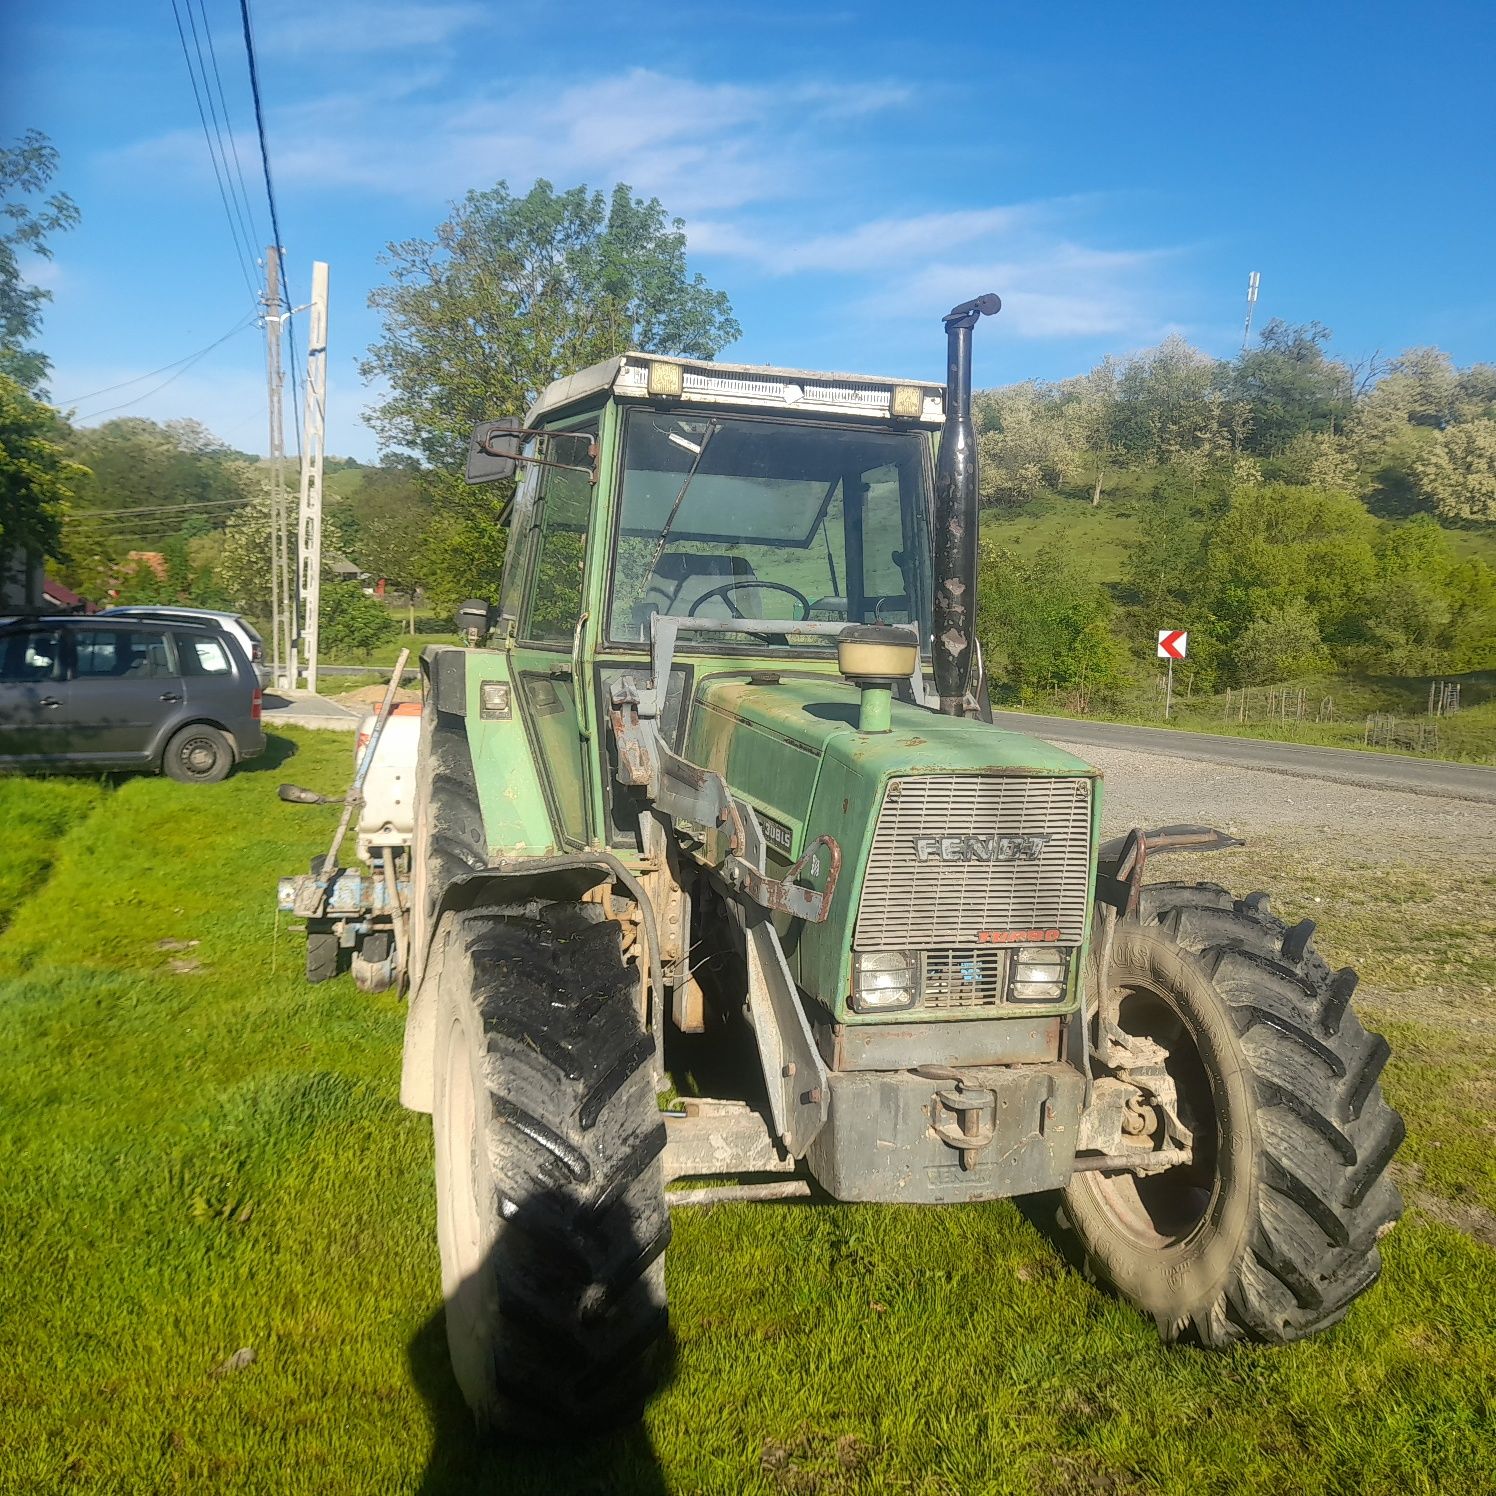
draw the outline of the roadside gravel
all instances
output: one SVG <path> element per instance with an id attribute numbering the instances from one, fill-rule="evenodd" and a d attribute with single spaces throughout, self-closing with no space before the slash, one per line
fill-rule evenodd
<path id="1" fill-rule="evenodd" d="M 1218 763 L 1054 740 L 1057 745 L 1103 771 L 1103 823 L 1109 835 L 1139 824 L 1145 827 L 1196 821 L 1240 835 L 1314 839 L 1325 837 L 1372 860 L 1422 861 L 1431 856 L 1490 863 L 1496 856 L 1496 805 L 1440 798 L 1229 766 Z"/>

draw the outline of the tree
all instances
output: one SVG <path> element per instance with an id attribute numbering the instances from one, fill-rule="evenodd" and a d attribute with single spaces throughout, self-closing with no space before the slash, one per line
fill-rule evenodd
<path id="1" fill-rule="evenodd" d="M 57 412 L 33 398 L 14 378 L 0 372 L 0 559 L 14 552 L 39 556 L 54 551 L 61 535 L 61 513 L 87 471 L 69 459 L 63 440 L 65 429 Z"/>
<path id="2" fill-rule="evenodd" d="M 1273 456 L 1283 451 L 1296 435 L 1307 432 L 1342 430 L 1352 408 L 1352 376 L 1347 366 L 1326 356 L 1324 349 L 1332 334 L 1318 321 L 1295 327 L 1275 318 L 1262 330 L 1259 347 L 1239 355 L 1228 383 L 1232 397 L 1251 406 L 1252 423 L 1246 446 L 1253 454 Z"/>
<path id="3" fill-rule="evenodd" d="M 383 317 L 384 333 L 360 368 L 366 379 L 382 379 L 391 391 L 368 412 L 383 447 L 417 454 L 451 473 L 461 467 L 471 429 L 481 419 L 521 414 L 552 379 L 629 349 L 708 358 L 741 334 L 725 295 L 687 272 L 683 224 L 667 217 L 659 201 L 639 199 L 622 183 L 608 197 L 580 186 L 562 193 L 540 180 L 519 198 L 502 182 L 487 191 L 470 191 L 430 241 L 414 239 L 386 247 L 392 282 L 373 291 L 369 303 Z"/>
<path id="4" fill-rule="evenodd" d="M 1031 499 L 1044 487 L 1059 487 L 1074 473 L 1078 457 L 1062 418 L 1054 390 L 1033 380 L 981 393 L 974 401 L 974 418 L 978 429 L 982 493 L 984 500 L 1001 505 L 1021 504 Z"/>
<path id="5" fill-rule="evenodd" d="M 358 654 L 364 657 L 394 634 L 396 626 L 387 609 L 376 599 L 365 594 L 359 585 L 353 582 L 324 582 L 321 590 L 319 613 L 319 648 L 328 655 Z"/>
<path id="6" fill-rule="evenodd" d="M 409 599 L 412 607 L 415 593 L 426 584 L 427 536 L 431 524 L 430 499 L 418 470 L 405 467 L 388 466 L 366 470 L 358 487 L 336 508 L 344 533 L 344 551 L 360 569 Z"/>
<path id="7" fill-rule="evenodd" d="M 49 290 L 24 284 L 19 260 L 23 253 L 51 259 L 50 235 L 72 229 L 80 219 L 77 207 L 67 195 L 55 192 L 34 208 L 27 200 L 43 192 L 55 174 L 60 157 L 45 134 L 29 129 L 14 147 L 0 147 L 0 251 L 0 371 L 27 391 L 38 395 L 50 369 L 50 361 L 38 350 L 25 346 L 40 330 L 42 305 L 52 297 Z"/>
<path id="8" fill-rule="evenodd" d="M 235 609 L 263 622 L 272 618 L 270 537 L 271 533 L 271 502 L 268 492 L 264 491 L 236 512 L 225 527 L 222 548 L 214 565 L 212 579 L 215 589 L 228 598 Z M 342 529 L 335 514 L 326 513 L 323 519 L 322 534 L 324 562 L 322 582 L 324 590 L 335 581 L 324 559 L 345 549 Z"/>
<path id="9" fill-rule="evenodd" d="M 1253 618 L 1237 639 L 1233 651 L 1237 681 L 1243 685 L 1263 684 L 1291 679 L 1328 669 L 1332 660 L 1320 636 L 1318 624 L 1313 610 L 1301 598 L 1268 605 L 1263 613 Z"/>
<path id="10" fill-rule="evenodd" d="M 1414 473 L 1421 492 L 1438 513 L 1448 519 L 1496 523 L 1496 420 L 1482 419 L 1444 429 L 1424 449 L 1415 462 Z"/>
<path id="11" fill-rule="evenodd" d="M 1111 604 L 1103 591 L 1064 548 L 1052 545 L 1030 559 L 986 540 L 980 550 L 978 630 L 990 679 L 1023 695 L 1055 685 L 1103 692 L 1121 681 L 1125 652 L 1110 628 Z"/>

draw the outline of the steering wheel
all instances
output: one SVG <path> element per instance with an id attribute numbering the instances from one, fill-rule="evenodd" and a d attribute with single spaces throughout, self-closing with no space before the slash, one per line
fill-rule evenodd
<path id="1" fill-rule="evenodd" d="M 687 617 L 695 617 L 702 605 L 710 599 L 720 595 L 732 616 L 740 619 L 745 617 L 727 594 L 739 589 L 747 588 L 776 591 L 788 594 L 799 604 L 802 610 L 796 622 L 809 618 L 811 605 L 807 597 L 791 586 L 773 581 L 754 578 L 746 578 L 725 583 L 710 589 L 697 597 L 688 610 Z"/>

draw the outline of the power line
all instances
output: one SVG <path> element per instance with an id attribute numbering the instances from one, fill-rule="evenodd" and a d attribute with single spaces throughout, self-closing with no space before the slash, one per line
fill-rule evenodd
<path id="1" fill-rule="evenodd" d="M 171 0 L 172 7 L 184 60 L 187 67 L 197 109 L 209 152 L 221 201 L 227 218 L 236 255 L 246 286 L 252 297 L 257 294 L 249 266 L 253 261 L 253 246 L 247 261 L 240 235 L 240 229 L 230 205 L 213 140 L 187 43 L 186 35 L 176 0 Z"/>
<path id="2" fill-rule="evenodd" d="M 249 202 L 249 196 L 242 166 L 237 148 L 237 135 L 231 122 L 210 23 L 204 0 L 197 0 L 198 7 L 207 41 L 215 85 L 232 155 L 240 196 L 251 225 L 254 221 L 254 215 Z M 253 240 L 258 244 L 259 236 L 255 231 Z"/>
<path id="3" fill-rule="evenodd" d="M 82 421 L 94 420 L 138 404 L 172 384 L 215 348 L 236 334 L 248 328 L 254 320 L 253 313 L 229 333 L 204 349 L 180 362 L 181 366 L 170 377 L 138 396 L 114 406 L 95 411 L 75 415 L 74 419 Z"/>
<path id="4" fill-rule="evenodd" d="M 56 402 L 57 407 L 77 406 L 95 398 L 139 383 L 175 368 L 180 364 L 199 358 L 247 327 L 255 318 L 252 314 L 240 321 L 219 339 L 193 354 L 187 355 L 164 366 L 128 380 L 81 395 Z"/>
<path id="5" fill-rule="evenodd" d="M 294 320 L 289 316 L 292 305 L 285 262 L 284 243 L 280 228 L 277 204 L 274 192 L 249 0 L 240 0 L 241 21 L 268 205 L 274 241 L 282 256 L 282 280 L 284 303 L 288 314 L 287 327 L 289 341 L 292 388 L 292 412 L 299 456 L 302 448 L 300 384 Z"/>
<path id="6" fill-rule="evenodd" d="M 232 207 L 239 224 L 251 265 L 255 262 L 254 248 L 255 238 L 246 215 L 247 199 L 242 211 L 239 196 L 235 193 L 233 178 L 228 166 L 228 152 L 223 138 L 228 124 L 226 106 L 221 124 L 213 90 L 208 80 L 208 70 L 194 13 L 193 0 L 185 0 L 187 18 L 197 58 L 198 74 L 201 78 L 216 141 L 218 157 L 221 161 Z M 203 12 L 204 30 L 207 24 L 206 12 Z"/>
<path id="7" fill-rule="evenodd" d="M 183 510 L 245 504 L 253 499 L 234 498 L 227 499 L 189 501 L 141 506 L 68 511 L 75 517 L 103 516 L 112 517 L 155 512 L 175 512 Z"/>

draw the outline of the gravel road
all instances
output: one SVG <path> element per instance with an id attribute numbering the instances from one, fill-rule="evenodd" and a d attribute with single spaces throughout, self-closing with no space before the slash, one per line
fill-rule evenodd
<path id="1" fill-rule="evenodd" d="M 1103 818 L 1108 834 L 1138 825 L 1147 827 L 1192 820 L 1242 835 L 1328 835 L 1371 856 L 1426 858 L 1435 847 L 1439 856 L 1488 861 L 1496 854 L 1496 805 L 1286 775 L 1212 762 L 1070 742 L 1058 738 L 1049 740 L 1104 772 Z"/>

